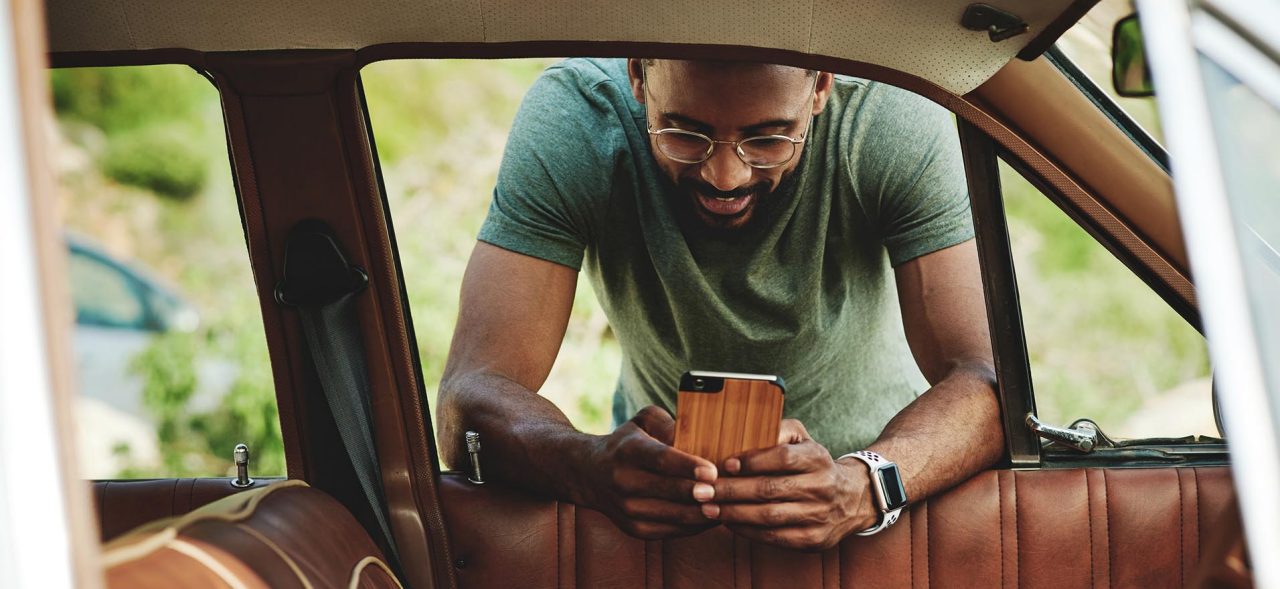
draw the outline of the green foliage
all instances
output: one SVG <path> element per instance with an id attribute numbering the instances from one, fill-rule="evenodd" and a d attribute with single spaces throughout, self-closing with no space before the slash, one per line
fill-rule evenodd
<path id="1" fill-rule="evenodd" d="M 182 200 L 190 199 L 200 192 L 205 184 L 210 163 L 208 157 L 181 124 L 167 124 L 147 127 L 126 133 L 112 139 L 100 162 L 101 171 L 108 177 L 121 183 L 147 189 L 161 196 Z"/>
<path id="2" fill-rule="evenodd" d="M 94 125 L 109 135 L 133 130 L 159 122 L 181 121 L 198 124 L 201 115 L 217 98 L 209 82 L 186 66 L 167 65 L 163 66 L 54 69 L 49 73 L 54 106 L 59 118 L 76 120 Z"/>
<path id="3" fill-rule="evenodd" d="M 1091 417 L 1107 428 L 1116 428 L 1143 403 L 1180 384 L 1207 376 L 1209 371 L 1204 339 L 1138 278 L 1046 198 L 1008 167 L 1001 168 L 1011 238 L 1017 267 L 1020 296 L 1038 408 L 1041 417 L 1056 423 L 1068 423 L 1079 417 Z"/>

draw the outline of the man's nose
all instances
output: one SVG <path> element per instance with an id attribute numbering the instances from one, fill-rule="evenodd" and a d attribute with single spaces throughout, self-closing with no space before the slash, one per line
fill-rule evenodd
<path id="1" fill-rule="evenodd" d="M 736 153 L 732 144 L 716 144 L 716 148 L 709 159 L 703 162 L 701 173 L 702 179 L 719 190 L 727 192 L 746 185 L 752 177 L 752 168 L 740 159 Z"/>

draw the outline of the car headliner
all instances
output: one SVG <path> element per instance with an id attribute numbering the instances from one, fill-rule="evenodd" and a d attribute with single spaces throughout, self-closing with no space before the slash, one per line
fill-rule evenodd
<path id="1" fill-rule="evenodd" d="M 323 49 L 357 50 L 387 44 L 432 43 L 499 45 L 526 42 L 586 42 L 740 46 L 832 57 L 877 65 L 924 78 L 957 95 L 969 93 L 1016 55 L 1033 59 L 1097 0 L 991 0 L 988 4 L 1014 13 L 1030 25 L 1027 33 L 994 43 L 985 31 L 970 31 L 959 24 L 969 0 L 900 1 L 896 0 L 833 0 L 744 2 L 737 0 L 606 2 L 602 0 L 556 0 L 537 2 L 518 0 L 422 0 L 366 0 L 358 3 L 339 0 L 224 0 L 48 0 L 47 15 L 51 53 L 122 52 L 177 49 L 205 52 Z"/>

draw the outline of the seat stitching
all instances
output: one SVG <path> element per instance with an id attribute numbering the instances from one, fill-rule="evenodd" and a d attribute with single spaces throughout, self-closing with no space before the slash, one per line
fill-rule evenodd
<path id="1" fill-rule="evenodd" d="M 1086 501 L 1087 517 L 1089 534 L 1088 538 L 1089 542 L 1090 578 L 1090 587 L 1095 585 L 1095 570 L 1094 557 L 1092 507 L 1091 488 L 1087 469 L 1082 471 L 1084 475 L 1086 486 Z"/>
<path id="2" fill-rule="evenodd" d="M 1004 504 L 1002 486 L 1002 477 L 998 471 L 996 474 L 997 480 L 998 509 L 1000 541 L 1000 571 L 1001 581 L 1000 585 L 1002 589 L 1005 585 L 1004 574 L 1004 558 L 1005 554 L 1003 506 Z"/>
<path id="3" fill-rule="evenodd" d="M 910 574 L 910 586 L 914 589 L 915 585 L 914 552 L 914 521 L 907 521 L 908 537 L 909 568 Z"/>
<path id="4" fill-rule="evenodd" d="M 170 516 L 178 515 L 176 502 L 178 495 L 178 486 L 182 479 L 174 479 L 170 494 Z"/>
<path id="5" fill-rule="evenodd" d="M 1176 471 L 1175 481 L 1178 491 L 1179 521 L 1179 549 L 1178 553 L 1179 557 L 1179 571 L 1180 581 L 1179 586 L 1185 587 L 1185 569 L 1184 522 L 1184 499 L 1181 484 L 1182 476 Z"/>
<path id="6" fill-rule="evenodd" d="M 1106 468 L 1101 470 L 1103 475 L 1104 483 L 1104 496 L 1106 504 L 1106 524 L 1108 559 L 1108 587 L 1114 587 L 1114 556 L 1112 552 L 1112 544 L 1109 531 L 1109 521 L 1111 510 L 1111 497 L 1109 491 L 1109 479 Z"/>
<path id="7" fill-rule="evenodd" d="M 1201 534 L 1204 527 L 1201 519 L 1202 511 L 1200 508 L 1200 498 L 1202 494 L 1199 492 L 1198 469 L 1192 469 L 1193 477 L 1193 481 L 1197 490 L 1195 506 L 1196 510 L 1197 531 L 1196 538 L 1196 551 L 1197 561 L 1200 557 L 1200 549 L 1202 542 Z"/>
<path id="8" fill-rule="evenodd" d="M 1020 503 L 1019 496 L 1017 492 L 1017 472 L 1013 472 L 1013 485 L 1012 490 L 1014 501 L 1014 509 L 1013 513 L 1014 523 L 1014 548 L 1016 556 L 1015 563 L 1016 572 L 1015 579 L 1018 587 L 1024 586 L 1022 581 L 1021 552 L 1019 548 L 1020 532 L 1020 521 L 1019 517 Z"/>
<path id="9" fill-rule="evenodd" d="M 932 510 L 928 510 L 926 505 L 925 517 L 926 547 L 926 574 L 927 586 L 932 588 L 932 566 L 934 550 L 932 544 L 932 536 L 929 523 L 932 516 Z"/>
<path id="10" fill-rule="evenodd" d="M 561 551 L 561 531 L 560 518 L 561 502 L 557 501 L 555 504 L 555 510 L 553 514 L 555 526 L 556 538 L 556 565 L 557 581 L 556 586 L 560 589 L 564 589 L 563 579 L 561 577 L 561 569 L 563 565 Z"/>
<path id="11" fill-rule="evenodd" d="M 729 543 L 730 545 L 730 576 L 732 589 L 737 589 L 737 578 L 738 556 L 737 543 L 736 538 L 731 538 Z"/>

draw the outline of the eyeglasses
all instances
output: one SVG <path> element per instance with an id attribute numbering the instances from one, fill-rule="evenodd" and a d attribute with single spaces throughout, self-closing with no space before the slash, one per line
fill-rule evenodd
<path id="1" fill-rule="evenodd" d="M 717 144 L 732 145 L 737 156 L 745 163 L 753 168 L 764 169 L 775 168 L 786 164 L 795 156 L 799 145 L 805 142 L 808 128 L 813 120 L 811 107 L 806 125 L 806 135 L 796 138 L 784 135 L 767 135 L 755 136 L 736 141 L 715 140 L 704 134 L 677 128 L 654 129 L 650 125 L 647 132 L 655 138 L 656 147 L 666 157 L 679 163 L 694 164 L 703 162 L 710 158 Z M 649 101 L 649 88 L 644 66 L 642 76 L 647 101 Z M 814 89 L 817 82 L 815 74 Z"/>

